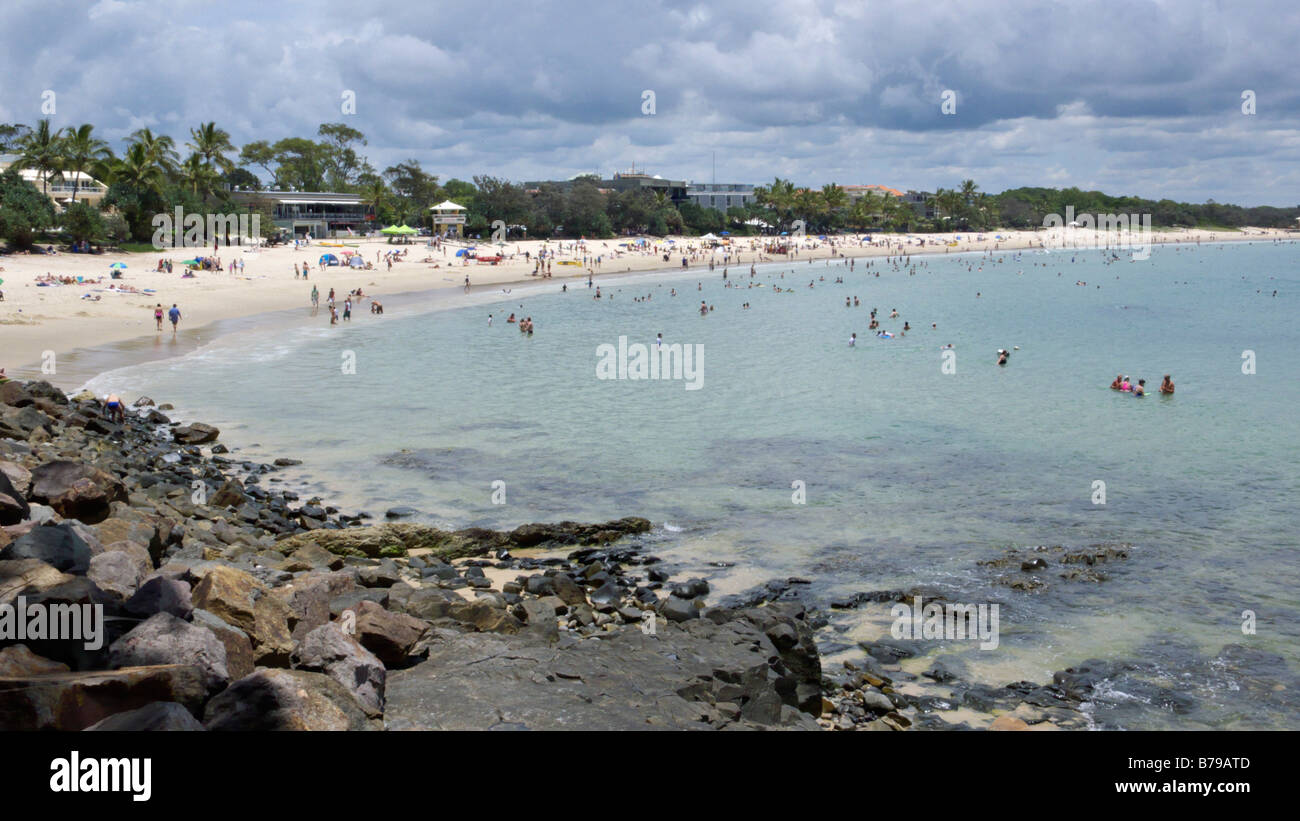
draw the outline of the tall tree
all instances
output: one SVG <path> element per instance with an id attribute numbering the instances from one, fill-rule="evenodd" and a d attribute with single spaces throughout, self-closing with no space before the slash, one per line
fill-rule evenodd
<path id="1" fill-rule="evenodd" d="M 214 122 L 207 122 L 190 131 L 192 142 L 186 143 L 188 147 L 201 157 L 203 162 L 210 167 L 215 166 L 222 171 L 227 171 L 234 167 L 234 163 L 225 155 L 234 151 L 234 147 L 227 132 L 217 127 Z"/>
<path id="2" fill-rule="evenodd" d="M 173 138 L 167 135 L 155 135 L 148 127 L 139 129 L 131 134 L 128 139 L 128 146 L 140 145 L 142 149 L 144 158 L 168 173 L 174 173 L 177 167 L 179 159 Z"/>
<path id="3" fill-rule="evenodd" d="M 75 204 L 83 173 L 88 176 L 92 166 L 110 156 L 108 144 L 93 135 L 94 126 L 90 124 L 83 124 L 75 128 L 69 127 L 63 131 L 60 146 L 63 170 L 71 173 L 73 177 L 73 189 L 72 202 Z"/>
<path id="4" fill-rule="evenodd" d="M 37 127 L 21 137 L 18 143 L 20 155 L 16 165 L 21 168 L 29 168 L 37 171 L 42 180 L 42 192 L 48 196 L 48 184 L 51 178 L 58 179 L 61 175 L 63 159 L 59 132 L 52 130 L 49 119 L 43 119 L 38 122 Z"/>

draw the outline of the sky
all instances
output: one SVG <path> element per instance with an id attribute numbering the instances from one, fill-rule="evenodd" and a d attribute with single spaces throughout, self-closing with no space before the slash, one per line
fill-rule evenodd
<path id="1" fill-rule="evenodd" d="M 88 122 L 118 151 L 129 133 L 144 125 L 185 142 L 193 125 L 214 120 L 236 143 L 313 136 L 321 122 L 344 122 L 367 135 L 363 153 L 378 170 L 412 157 L 443 180 L 484 174 L 520 181 L 640 169 L 672 179 L 760 184 L 780 175 L 800 185 L 871 184 L 930 191 L 971 179 L 989 193 L 1026 185 L 1099 189 L 1110 194 L 1290 207 L 1300 203 L 1300 89 L 1297 85 L 1300 4 L 1292 0 L 1136 0 L 1063 3 L 1052 0 L 714 0 L 704 3 L 669 0 L 411 2 L 119 0 L 3 0 L 0 22 L 6 41 L 0 57 L 0 122 L 32 124 L 47 112 L 56 128 Z"/>

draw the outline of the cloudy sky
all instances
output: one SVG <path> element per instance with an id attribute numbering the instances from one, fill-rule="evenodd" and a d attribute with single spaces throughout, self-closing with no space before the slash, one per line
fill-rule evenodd
<path id="1" fill-rule="evenodd" d="M 665 0 L 415 2 L 116 0 L 3 0 L 0 23 L 7 40 L 0 54 L 0 122 L 32 123 L 41 117 L 42 93 L 53 90 L 56 127 L 90 121 L 114 146 L 141 125 L 187 140 L 191 125 L 214 119 L 236 142 L 313 135 L 320 122 L 346 122 L 367 134 L 366 156 L 378 168 L 412 157 L 443 178 L 490 174 L 520 181 L 642 168 L 667 177 L 709 181 L 715 154 L 717 181 L 762 183 L 778 175 L 802 184 L 871 183 L 927 190 L 972 178 L 987 192 L 1023 185 L 1076 186 L 1151 197 L 1292 206 L 1300 202 L 1300 90 L 1296 82 L 1300 5 L 1294 0 L 1139 0 L 1059 3 L 1046 0 L 712 0 L 706 3 Z M 345 92 L 355 93 L 355 114 L 341 113 Z M 1246 90 L 1253 91 L 1255 114 L 1242 112 Z M 644 114 L 646 91 L 653 92 L 654 112 Z M 956 112 L 942 110 L 949 90 Z"/>

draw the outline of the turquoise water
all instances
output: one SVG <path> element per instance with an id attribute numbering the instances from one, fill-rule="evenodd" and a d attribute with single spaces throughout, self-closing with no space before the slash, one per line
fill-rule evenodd
<path id="1" fill-rule="evenodd" d="M 929 586 L 956 602 L 1000 602 L 1002 641 L 996 651 L 960 651 L 976 676 L 998 684 L 1021 679 L 1048 682 L 1052 672 L 1088 658 L 1142 661 L 1155 681 L 1193 696 L 1197 706 L 1179 714 L 1120 694 L 1098 711 L 1098 725 L 1132 727 L 1300 727 L 1293 699 L 1300 628 L 1296 495 L 1300 487 L 1296 408 L 1300 398 L 1300 333 L 1295 324 L 1300 245 L 1260 244 L 1155 249 L 1148 261 L 1110 261 L 1099 251 L 915 257 L 910 267 L 791 263 L 728 270 L 730 280 L 764 288 L 724 288 L 720 270 L 603 281 L 600 301 L 582 284 L 561 294 L 559 284 L 450 310 L 410 300 L 333 329 L 319 316 L 225 336 L 186 357 L 116 370 L 94 380 L 95 389 L 147 393 L 223 428 L 223 442 L 307 461 L 300 480 L 328 497 L 376 514 L 395 504 L 411 504 L 440 525 L 510 527 L 526 521 L 644 515 L 656 523 L 655 551 L 687 572 L 708 574 L 722 594 L 791 574 L 806 578 L 821 602 L 862 591 Z M 1127 545 L 1128 560 L 1105 564 L 1103 582 L 1060 580 L 1054 565 L 1041 592 L 1012 591 L 982 562 L 1037 545 L 1083 548 L 1100 543 Z M 688 391 L 683 381 L 598 380 L 598 346 L 653 341 L 656 335 L 703 348 L 702 388 Z M 1281 655 L 1286 664 L 1250 672 L 1288 686 L 1272 696 L 1208 660 L 1232 642 Z M 822 637 L 828 652 L 879 634 L 881 613 L 840 611 Z M 1117 372 L 1145 378 L 1151 395 L 1140 400 L 1107 389 Z M 867 328 L 872 306 L 886 330 L 914 326 L 904 337 L 878 341 Z M 533 317 L 538 331 L 529 339 L 503 320 L 511 312 Z M 942 344 L 954 344 L 956 373 L 943 373 Z M 1155 394 L 1164 373 L 1174 375 L 1176 397 Z M 1257 634 L 1242 635 L 1242 610 L 1256 612 Z M 1014 347 L 1008 367 L 995 366 L 995 350 Z M 1242 373 L 1243 351 L 1254 351 L 1256 374 Z M 505 482 L 505 504 L 493 504 L 493 481 Z M 806 504 L 792 503 L 795 481 L 805 483 Z M 1106 504 L 1092 504 L 1097 480 L 1105 482 Z M 347 351 L 355 353 L 356 373 L 341 373 Z M 705 318 L 697 313 L 701 298 L 717 307 Z"/>

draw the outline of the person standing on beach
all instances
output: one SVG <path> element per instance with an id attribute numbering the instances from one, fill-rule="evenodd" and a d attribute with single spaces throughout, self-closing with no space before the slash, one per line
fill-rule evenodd
<path id="1" fill-rule="evenodd" d="M 300 271 L 298 266 L 296 262 L 294 265 L 295 279 L 298 279 L 300 276 Z"/>
<path id="2" fill-rule="evenodd" d="M 156 323 L 156 330 L 160 333 L 163 327 L 163 320 L 164 312 L 160 303 L 157 303 L 154 312 L 154 316 Z"/>
<path id="3" fill-rule="evenodd" d="M 343 320 L 346 321 L 350 321 L 351 311 L 352 302 L 350 297 L 345 299 L 344 305 Z"/>
<path id="4" fill-rule="evenodd" d="M 464 292 L 469 294 L 470 290 L 470 279 L 468 273 L 465 278 L 464 287 Z"/>
<path id="5" fill-rule="evenodd" d="M 168 316 L 173 327 L 173 334 L 177 333 L 177 327 L 181 317 L 181 313 L 178 308 L 177 304 L 174 303 L 170 310 L 168 312 Z"/>
<path id="6" fill-rule="evenodd" d="M 316 286 L 314 284 L 311 293 L 311 301 L 313 308 L 317 308 L 319 305 L 319 292 Z"/>

